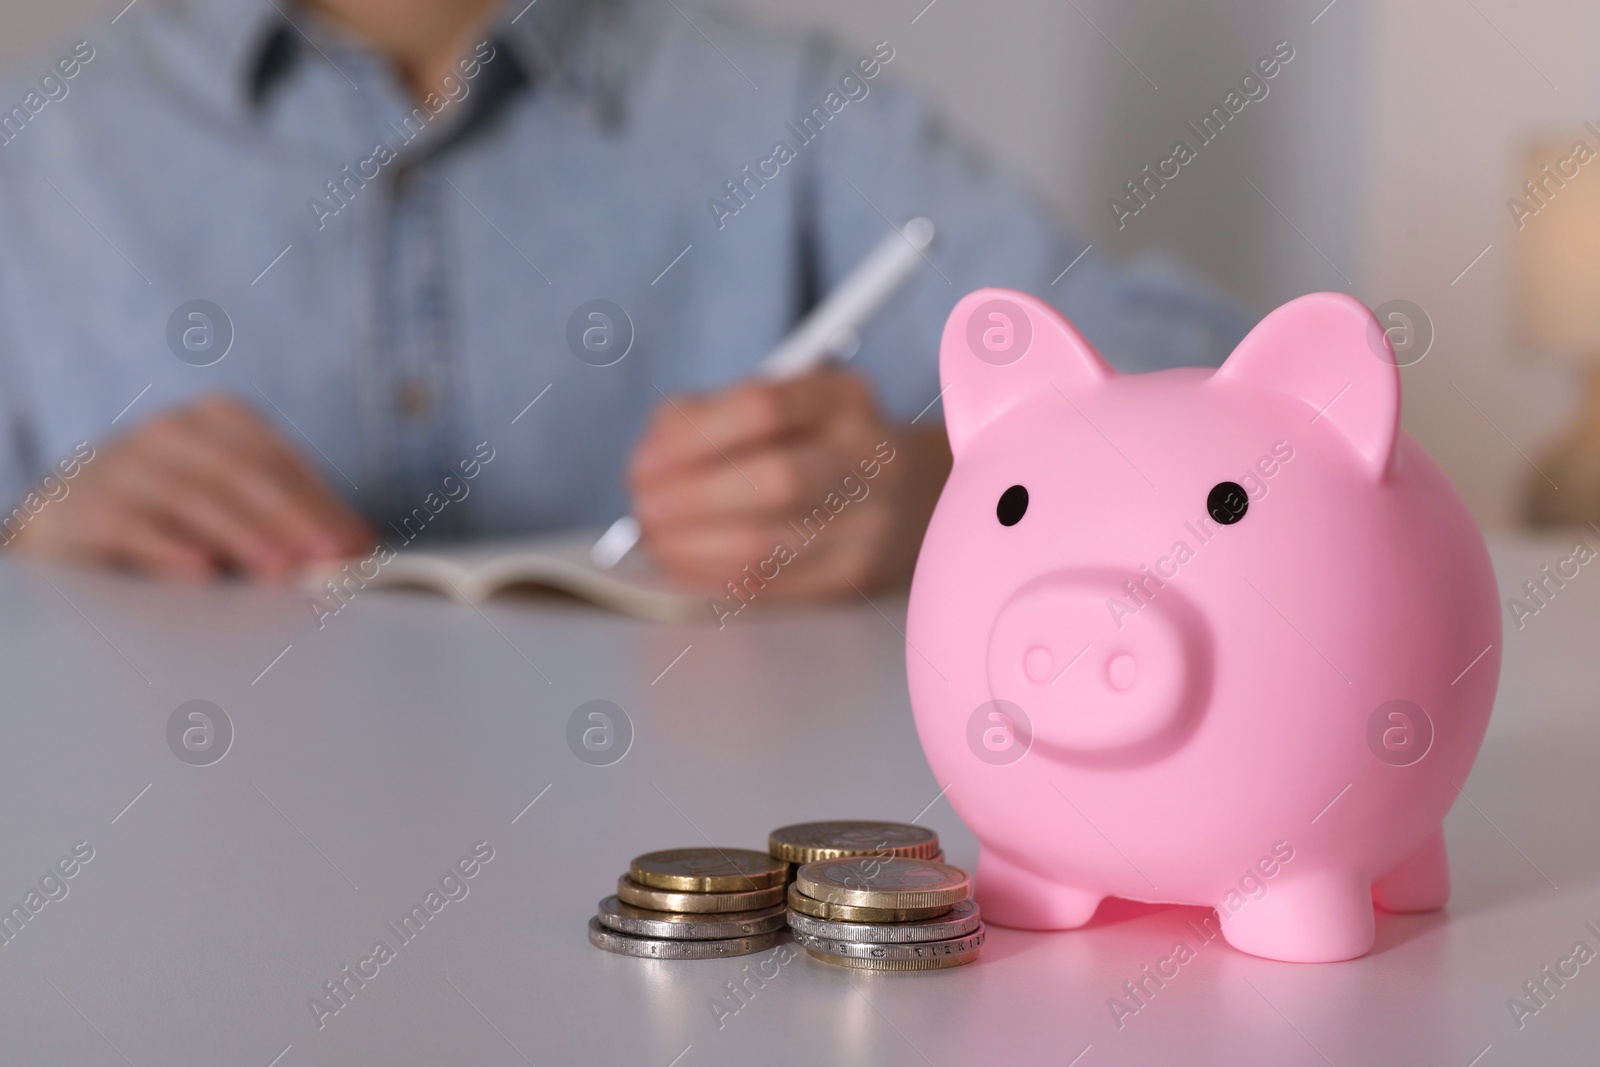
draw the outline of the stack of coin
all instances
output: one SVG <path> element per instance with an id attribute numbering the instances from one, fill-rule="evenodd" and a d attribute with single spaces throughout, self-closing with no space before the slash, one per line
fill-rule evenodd
<path id="1" fill-rule="evenodd" d="M 776 858 L 798 865 L 820 860 L 859 856 L 898 857 L 944 861 L 937 834 L 933 831 L 913 824 L 858 820 L 846 820 L 797 824 L 780 828 L 769 835 L 769 852 Z"/>
<path id="2" fill-rule="evenodd" d="M 863 970 L 902 971 L 940 969 L 962 965 L 975 959 L 986 934 L 975 902 L 970 899 L 970 879 L 963 869 L 937 861 L 873 854 L 818 860 L 800 866 L 788 890 L 789 922 L 796 941 L 818 960 Z"/>
<path id="3" fill-rule="evenodd" d="M 776 944 L 785 927 L 784 892 L 790 876 L 790 864 L 764 853 L 746 849 L 692 848 L 650 852 L 633 859 L 628 873 L 619 878 L 616 895 L 601 900 L 596 917 L 589 919 L 589 940 L 596 946 L 613 953 L 657 959 L 699 959 L 737 956 L 761 951 Z"/>

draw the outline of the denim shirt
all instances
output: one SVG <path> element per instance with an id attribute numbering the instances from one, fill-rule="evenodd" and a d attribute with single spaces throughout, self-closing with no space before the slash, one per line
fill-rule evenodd
<path id="1" fill-rule="evenodd" d="M 274 422 L 360 511 L 381 524 L 413 510 L 457 464 L 490 451 L 495 459 L 439 523 L 454 535 L 511 534 L 608 521 L 628 508 L 622 470 L 648 413 L 667 394 L 721 388 L 747 375 L 802 314 L 899 223 L 927 214 L 939 227 L 930 261 L 863 331 L 854 363 L 894 419 L 937 421 L 939 332 L 956 299 L 985 284 L 1023 288 L 1052 300 L 1123 371 L 1221 361 L 1248 325 L 1236 312 L 1167 266 L 1124 267 L 1058 229 L 1029 196 L 949 135 L 914 96 L 892 87 L 899 40 L 830 44 L 773 33 L 685 0 L 515 0 L 468 49 L 439 93 L 418 103 L 379 56 L 288 0 L 146 0 L 39 60 L 0 94 L 0 497 L 13 501 L 84 441 L 100 444 L 165 408 L 216 390 L 241 396 Z"/>

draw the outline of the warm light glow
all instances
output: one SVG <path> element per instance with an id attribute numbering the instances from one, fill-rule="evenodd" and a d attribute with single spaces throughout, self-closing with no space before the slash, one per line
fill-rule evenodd
<path id="1" fill-rule="evenodd" d="M 1515 324 L 1521 339 L 1544 354 L 1600 363 L 1600 140 L 1585 128 L 1569 137 L 1539 139 L 1524 155 L 1511 210 L 1521 227 L 1512 239 L 1517 256 Z"/>

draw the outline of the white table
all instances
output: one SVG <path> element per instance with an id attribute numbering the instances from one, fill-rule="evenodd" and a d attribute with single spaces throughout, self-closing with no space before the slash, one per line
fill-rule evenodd
<path id="1" fill-rule="evenodd" d="M 94 853 L 0 950 L 0 1061 L 27 1065 L 586 1064 L 1079 1064 L 1592 1064 L 1600 1060 L 1600 960 L 1584 967 L 1518 1032 L 1506 1002 L 1581 939 L 1600 952 L 1600 895 L 1600 571 L 1588 568 L 1520 632 L 1508 631 L 1500 701 L 1479 764 L 1447 823 L 1457 888 L 1445 914 L 1379 918 L 1377 950 L 1349 964 L 1291 965 L 1256 959 L 1212 942 L 1119 1030 L 1106 1001 L 1167 951 L 1200 910 L 1108 904 L 1085 930 L 1042 935 L 992 928 L 979 963 L 949 972 L 864 977 L 798 955 L 719 1024 L 710 1002 L 761 956 L 680 964 L 609 956 L 586 943 L 585 921 L 636 852 L 705 842 L 758 847 L 778 824 L 830 817 L 922 818 L 942 834 L 951 862 L 971 867 L 977 850 L 922 760 L 908 709 L 902 665 L 902 599 L 741 615 L 727 627 L 655 627 L 570 604 L 494 605 L 482 614 L 423 595 L 364 593 L 320 632 L 296 595 L 241 588 L 189 589 L 1 566 L 0 906 L 10 908 L 79 840 Z M 625 707 L 637 731 L 630 753 L 608 768 L 582 764 L 564 742 L 567 716 L 594 697 Z M 168 748 L 165 726 L 175 707 L 197 697 L 222 706 L 236 730 L 228 755 L 210 766 L 185 765 Z M 479 840 L 495 854 L 407 945 L 387 929 Z M 307 1001 L 382 938 L 395 953 L 320 1029 Z M 1545 541 L 1497 546 L 1502 586 L 1513 590 L 1571 544 Z"/>

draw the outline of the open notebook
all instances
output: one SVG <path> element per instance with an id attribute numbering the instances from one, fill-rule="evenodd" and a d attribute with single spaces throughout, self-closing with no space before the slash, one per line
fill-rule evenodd
<path id="1" fill-rule="evenodd" d="M 609 571 L 594 566 L 589 551 L 600 532 L 586 531 L 531 539 L 474 543 L 431 550 L 402 550 L 380 567 L 373 558 L 312 564 L 301 577 L 309 591 L 322 592 L 326 581 L 347 581 L 345 567 L 365 581 L 363 588 L 403 587 L 428 589 L 472 604 L 500 593 L 516 589 L 550 590 L 570 594 L 620 613 L 658 621 L 675 622 L 709 617 L 707 598 L 675 585 L 652 565 L 643 551 L 635 551 Z"/>

